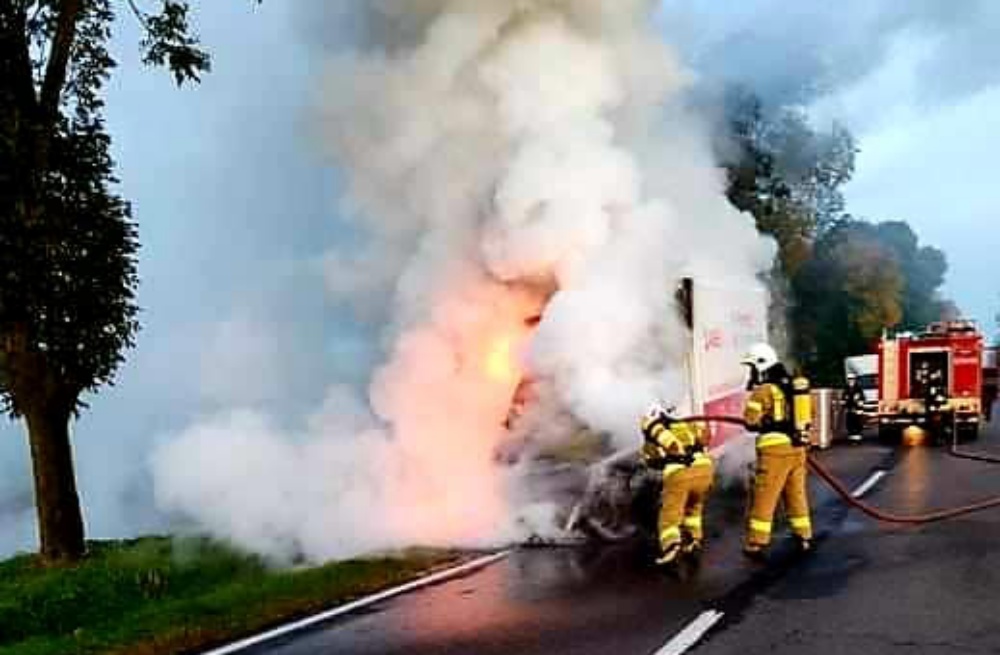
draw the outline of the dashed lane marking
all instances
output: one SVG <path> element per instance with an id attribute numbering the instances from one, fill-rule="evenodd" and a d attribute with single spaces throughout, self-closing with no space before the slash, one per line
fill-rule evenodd
<path id="1" fill-rule="evenodd" d="M 724 612 L 713 610 L 706 610 L 697 617 L 659 649 L 653 655 L 681 655 L 689 650 L 699 642 L 724 616 Z M 871 491 L 888 473 L 884 470 L 876 470 L 863 482 L 851 492 L 852 497 L 860 498 Z"/>
<path id="2" fill-rule="evenodd" d="M 698 643 L 707 632 L 723 618 L 724 612 L 713 610 L 706 610 L 696 618 L 659 649 L 654 655 L 681 655 Z"/>
<path id="3" fill-rule="evenodd" d="M 887 472 L 883 470 L 877 470 L 870 475 L 866 480 L 853 491 L 851 493 L 852 497 L 858 499 L 862 497 L 870 491 L 881 479 L 887 475 Z"/>

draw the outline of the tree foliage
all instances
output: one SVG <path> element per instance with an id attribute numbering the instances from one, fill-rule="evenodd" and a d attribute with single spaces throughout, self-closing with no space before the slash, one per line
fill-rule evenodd
<path id="1" fill-rule="evenodd" d="M 813 245 L 812 255 L 792 281 L 796 301 L 791 313 L 793 329 L 793 354 L 817 381 L 832 382 L 839 378 L 844 357 L 870 351 L 885 328 L 898 325 L 903 318 L 902 295 L 905 283 L 902 267 L 892 251 L 877 238 L 878 228 L 867 223 L 844 220 L 824 232 Z"/>
<path id="2" fill-rule="evenodd" d="M 819 230 L 840 218 L 845 208 L 841 188 L 852 176 L 857 149 L 853 137 L 844 127 L 834 124 L 828 133 L 818 132 L 811 127 L 804 112 L 798 108 L 767 109 L 757 97 L 743 89 L 733 89 L 726 98 L 727 134 L 719 149 L 728 179 L 727 196 L 734 206 L 753 215 L 759 231 L 774 237 L 779 247 L 779 266 L 784 275 L 792 276 L 809 256 L 809 245 Z"/>
<path id="3" fill-rule="evenodd" d="M 835 384 L 841 379 L 843 359 L 848 356 L 874 351 L 875 343 L 885 329 L 923 329 L 929 322 L 959 316 L 955 303 L 940 297 L 939 292 L 947 267 L 943 252 L 921 244 L 907 223 L 895 221 L 876 224 L 845 218 L 821 233 L 813 244 L 812 255 L 792 281 L 795 301 L 791 316 L 794 331 L 793 352 L 818 380 L 826 384 Z"/>
<path id="4" fill-rule="evenodd" d="M 942 251 L 922 244 L 907 222 L 893 221 L 875 224 L 853 219 L 847 212 L 841 189 L 852 177 L 857 149 L 853 136 L 842 126 L 834 125 L 828 133 L 816 132 L 800 108 L 767 109 L 751 92 L 732 90 L 727 101 L 728 136 L 720 151 L 728 177 L 728 197 L 736 207 L 753 215 L 759 230 L 775 239 L 779 247 L 776 278 L 770 280 L 773 299 L 772 318 L 787 319 L 790 335 L 787 351 L 819 382 L 835 385 L 840 379 L 845 356 L 869 352 L 885 328 L 918 329 L 939 318 L 957 313 L 956 305 L 938 296 L 948 266 Z"/>
<path id="5" fill-rule="evenodd" d="M 894 256 L 901 268 L 904 278 L 901 303 L 902 307 L 901 328 L 912 330 L 921 329 L 929 323 L 940 319 L 945 312 L 955 312 L 955 305 L 939 298 L 938 291 L 944 282 L 947 269 L 946 255 L 937 248 L 920 245 L 918 238 L 910 226 L 902 221 L 890 221 L 878 224 L 876 237 Z"/>
<path id="6" fill-rule="evenodd" d="M 19 416 L 39 404 L 71 405 L 75 410 L 81 393 L 109 382 L 122 359 L 121 350 L 132 344 L 137 327 L 134 294 L 137 281 L 135 267 L 136 238 L 128 204 L 110 190 L 114 181 L 99 92 L 112 64 L 104 44 L 108 36 L 109 9 L 98 2 L 81 7 L 66 80 L 67 94 L 47 128 L 37 103 L 23 101 L 11 108 L 5 100 L 2 125 L 5 146 L 0 153 L 4 207 L 0 214 L 0 274 L 5 282 L 0 288 L 0 334 L 5 338 L 0 353 L 0 397 L 8 411 Z M 42 12 L 29 35 L 36 41 L 52 37 L 58 21 Z M 38 161 L 38 149 L 45 147 L 44 160 Z"/>
<path id="7" fill-rule="evenodd" d="M 5 0 L 0 3 L 0 401 L 10 415 L 26 417 L 34 468 L 42 552 L 48 559 L 73 559 L 83 553 L 83 530 L 67 430 L 70 417 L 81 409 L 81 394 L 111 383 L 127 348 L 133 345 L 138 328 L 136 255 L 139 243 L 129 204 L 115 192 L 114 164 L 104 118 L 103 92 L 115 63 L 107 48 L 116 16 L 112 0 Z M 168 67 L 178 84 L 197 80 L 211 65 L 188 24 L 188 2 L 162 0 L 153 5 L 158 11 L 144 11 L 132 0 L 128 4 L 146 29 L 140 46 L 144 63 Z"/>
<path id="8" fill-rule="evenodd" d="M 199 82 L 201 74 L 211 70 L 210 56 L 199 47 L 199 40 L 193 35 L 190 25 L 188 3 L 169 0 L 162 2 L 159 14 L 151 14 L 139 8 L 134 0 L 128 0 L 130 8 L 144 26 L 147 34 L 140 43 L 143 64 L 157 66 L 166 66 L 172 73 L 177 84 L 181 85 L 186 81 Z"/>

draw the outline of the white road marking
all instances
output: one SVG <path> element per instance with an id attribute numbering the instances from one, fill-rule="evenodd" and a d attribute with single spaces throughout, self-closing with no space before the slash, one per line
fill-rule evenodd
<path id="1" fill-rule="evenodd" d="M 312 616 L 278 627 L 268 631 L 204 653 L 202 655 L 229 655 L 259 644 L 332 619 L 385 600 L 440 582 L 482 569 L 508 556 L 511 551 L 506 550 L 501 552 L 476 559 L 461 565 L 444 570 L 407 583 L 351 602 Z"/>
<path id="2" fill-rule="evenodd" d="M 724 612 L 713 610 L 706 610 L 684 628 L 653 655 L 680 655 L 692 647 L 724 616 Z"/>
<path id="3" fill-rule="evenodd" d="M 681 655 L 697 644 L 711 628 L 715 626 L 724 616 L 724 612 L 713 610 L 706 610 L 697 617 L 659 649 L 654 655 Z M 871 490 L 881 479 L 887 475 L 886 471 L 876 470 L 850 494 L 855 498 L 860 498 Z"/>
<path id="4" fill-rule="evenodd" d="M 870 491 L 887 473 L 887 471 L 879 470 L 872 473 L 870 477 L 867 479 L 853 491 L 851 493 L 852 497 L 856 498 L 860 498 Z"/>

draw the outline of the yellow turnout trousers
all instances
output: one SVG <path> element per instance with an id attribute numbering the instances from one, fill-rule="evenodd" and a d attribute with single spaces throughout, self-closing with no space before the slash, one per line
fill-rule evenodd
<path id="1" fill-rule="evenodd" d="M 714 470 L 713 462 L 709 456 L 700 454 L 690 466 L 676 465 L 668 465 L 664 470 L 661 503 L 659 518 L 659 538 L 662 553 L 682 543 L 699 543 L 703 537 L 702 517 L 706 500 L 713 484 Z"/>
<path id="2" fill-rule="evenodd" d="M 807 453 L 805 448 L 793 446 L 786 435 L 771 433 L 760 436 L 758 440 L 756 469 L 747 537 L 747 547 L 760 548 L 770 544 L 774 514 L 779 498 L 783 498 L 785 511 L 793 533 L 803 539 L 812 539 L 812 529 L 806 483 L 807 477 Z"/>

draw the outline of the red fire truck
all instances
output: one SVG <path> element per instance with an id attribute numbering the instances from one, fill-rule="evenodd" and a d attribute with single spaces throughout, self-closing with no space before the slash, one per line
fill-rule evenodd
<path id="1" fill-rule="evenodd" d="M 974 439 L 978 434 L 981 411 L 981 396 L 983 385 L 983 338 L 974 322 L 961 320 L 935 323 L 919 334 L 905 333 L 883 336 L 878 349 L 880 385 L 878 416 L 880 436 L 889 439 L 898 439 L 905 428 L 914 425 L 927 429 L 935 438 L 950 439 L 955 430 L 959 439 Z"/>

